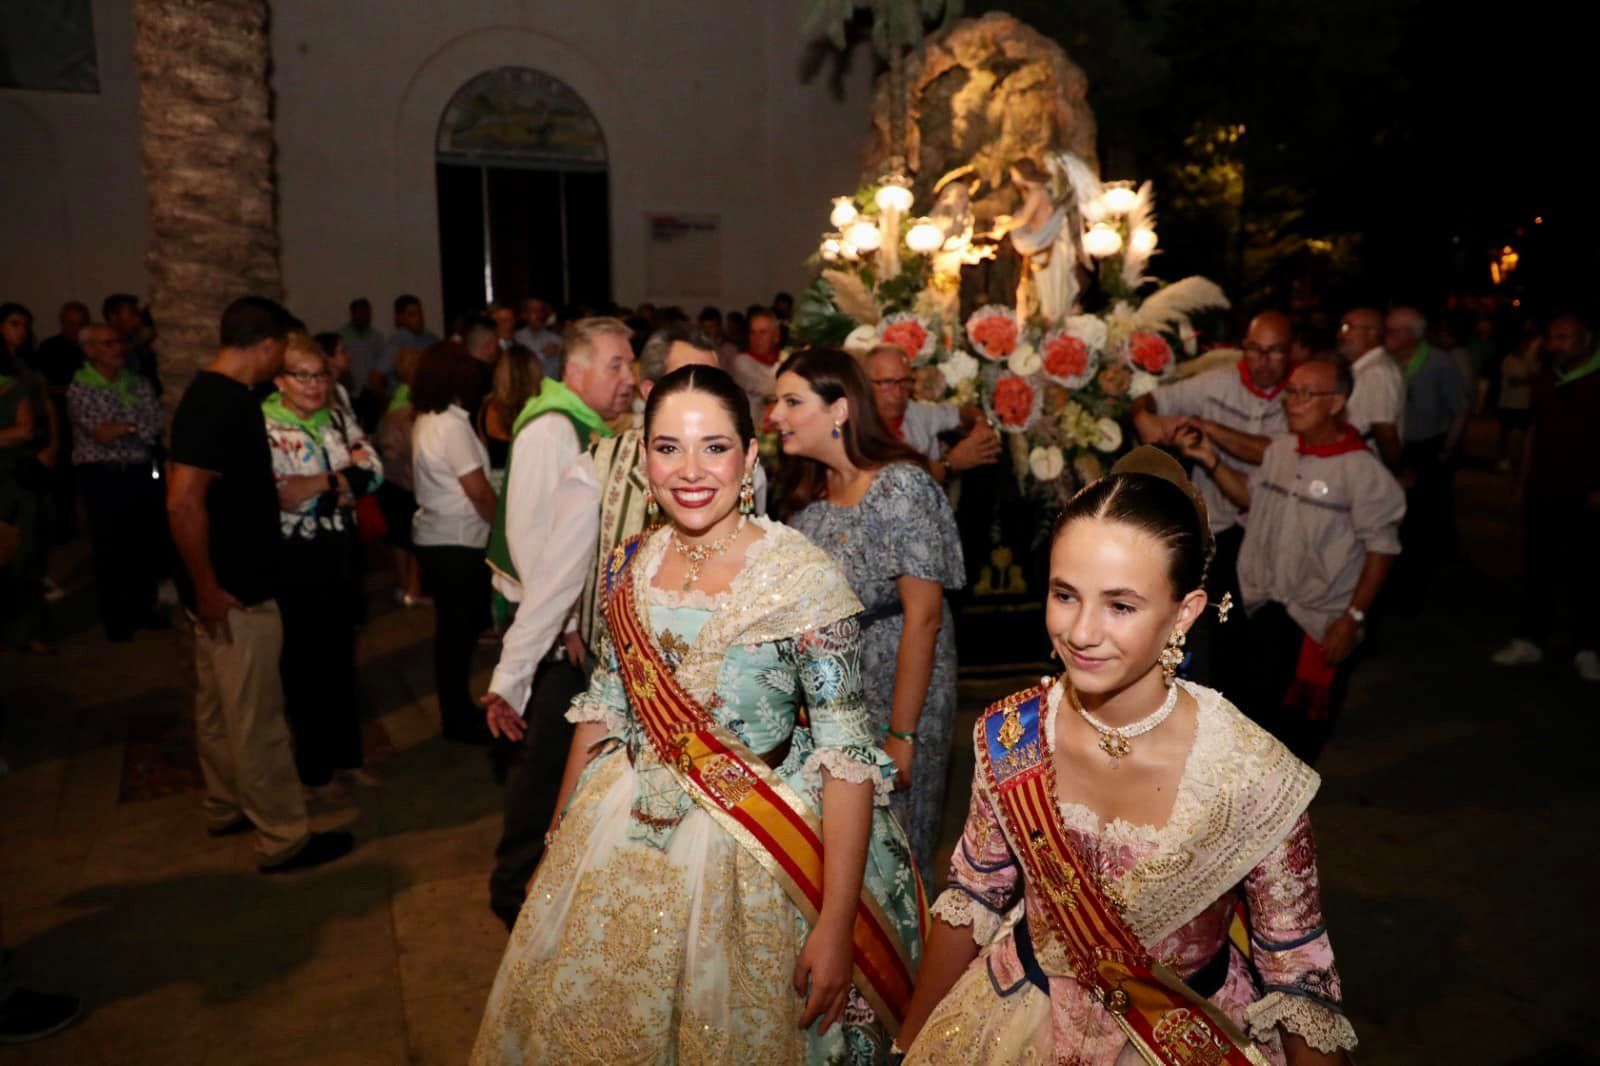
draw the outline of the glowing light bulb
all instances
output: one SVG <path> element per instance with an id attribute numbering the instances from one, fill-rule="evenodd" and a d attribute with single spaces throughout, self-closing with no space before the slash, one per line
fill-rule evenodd
<path id="1" fill-rule="evenodd" d="M 909 249 L 916 254 L 929 254 L 939 249 L 944 241 L 943 230 L 937 225 L 925 219 L 914 224 L 906 234 L 906 242 Z"/>
<path id="2" fill-rule="evenodd" d="M 823 259 L 830 262 L 838 261 L 842 253 L 841 242 L 833 238 L 828 238 L 821 243 L 820 253 Z"/>
<path id="3" fill-rule="evenodd" d="M 836 228 L 842 230 L 854 223 L 859 218 L 859 213 L 852 199 L 848 197 L 838 197 L 833 200 L 833 206 L 830 216 L 830 222 Z"/>
<path id="4" fill-rule="evenodd" d="M 885 184 L 876 191 L 875 202 L 880 209 L 897 211 L 903 213 L 909 210 L 913 203 L 913 195 L 910 189 L 905 186 L 897 184 Z"/>
<path id="5" fill-rule="evenodd" d="M 1116 254 L 1122 247 L 1122 238 L 1114 227 L 1103 223 L 1094 226 L 1083 236 L 1083 249 L 1092 257 L 1103 258 Z"/>
<path id="6" fill-rule="evenodd" d="M 851 225 L 846 232 L 846 237 L 851 244 L 861 251 L 869 253 L 877 250 L 882 242 L 882 237 L 877 227 L 872 223 L 864 220 L 860 220 Z"/>
<path id="7" fill-rule="evenodd" d="M 1112 215 L 1119 216 L 1125 214 L 1133 208 L 1137 202 L 1137 193 L 1131 188 L 1121 185 L 1107 186 L 1102 195 L 1102 199 L 1107 210 Z"/>
<path id="8" fill-rule="evenodd" d="M 1082 213 L 1085 221 L 1091 224 L 1103 221 L 1108 215 L 1108 210 L 1102 199 L 1096 198 L 1082 205 Z"/>
<path id="9" fill-rule="evenodd" d="M 1154 250 L 1157 244 L 1157 237 L 1155 231 L 1147 226 L 1140 226 L 1133 231 L 1128 240 L 1128 246 L 1133 252 L 1143 255 L 1148 255 Z"/>

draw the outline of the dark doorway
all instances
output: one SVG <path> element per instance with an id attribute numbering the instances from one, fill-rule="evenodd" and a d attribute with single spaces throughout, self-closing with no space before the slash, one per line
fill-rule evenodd
<path id="1" fill-rule="evenodd" d="M 447 323 L 492 301 L 510 304 L 535 295 L 563 308 L 609 305 L 611 297 L 609 198 L 605 143 L 597 121 L 572 88 L 542 72 L 523 68 L 501 68 L 476 77 L 455 94 L 442 117 L 438 136 L 436 171 L 444 312 Z"/>

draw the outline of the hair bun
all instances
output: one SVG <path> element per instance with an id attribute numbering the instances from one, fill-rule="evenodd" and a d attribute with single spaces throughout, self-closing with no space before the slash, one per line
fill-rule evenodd
<path id="1" fill-rule="evenodd" d="M 1214 554 L 1215 542 L 1209 526 L 1208 508 L 1203 497 L 1188 476 L 1183 466 L 1165 450 L 1149 445 L 1141 445 L 1117 461 L 1111 468 L 1111 474 L 1143 474 L 1165 480 L 1182 490 L 1195 508 L 1207 560 Z"/>

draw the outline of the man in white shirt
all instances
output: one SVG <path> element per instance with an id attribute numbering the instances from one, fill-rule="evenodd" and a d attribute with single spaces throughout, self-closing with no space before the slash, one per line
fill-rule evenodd
<path id="1" fill-rule="evenodd" d="M 1343 315 L 1337 342 L 1339 356 L 1350 364 L 1354 385 L 1345 413 L 1346 421 L 1360 432 L 1368 447 L 1392 469 L 1397 467 L 1402 457 L 1406 391 L 1403 372 L 1383 347 L 1383 316 L 1376 308 L 1358 307 Z"/>
<path id="2" fill-rule="evenodd" d="M 1346 673 L 1366 619 L 1400 551 L 1399 529 L 1407 504 L 1397 480 L 1365 446 L 1359 433 L 1342 419 L 1353 385 L 1347 364 L 1315 358 L 1294 370 L 1284 394 L 1289 433 L 1273 438 L 1260 465 L 1248 474 L 1225 465 L 1205 440 L 1185 437 L 1183 450 L 1216 478 L 1218 486 L 1251 516 L 1238 563 L 1251 667 L 1233 697 L 1241 708 L 1309 763 L 1314 761 L 1330 735 Z"/>
<path id="3" fill-rule="evenodd" d="M 537 354 L 545 377 L 560 380 L 562 373 L 562 339 L 559 333 L 551 328 L 553 313 L 548 303 L 542 299 L 532 298 L 524 301 L 522 307 L 523 327 L 515 332 L 512 339 Z"/>
<path id="4" fill-rule="evenodd" d="M 759 309 L 751 313 L 748 324 L 749 340 L 747 350 L 735 356 L 731 371 L 734 380 L 746 393 L 750 401 L 752 417 L 759 433 L 764 423 L 774 394 L 776 371 L 781 355 L 780 349 L 781 329 L 777 316 L 769 309 Z"/>
<path id="5" fill-rule="evenodd" d="M 605 423 L 628 410 L 634 386 L 630 329 L 615 318 L 580 319 L 568 330 L 562 380 L 547 379 L 515 420 L 504 493 L 490 543 L 489 557 L 496 589 L 517 607 L 513 622 L 503 638 L 501 655 L 483 701 L 490 732 L 509 741 L 523 741 L 524 759 L 507 780 L 507 823 L 490 881 L 492 910 L 513 924 L 530 871 L 523 868 L 525 812 L 550 801 L 559 787 L 559 753 L 541 750 L 541 741 L 561 734 L 566 702 L 543 690 L 530 709 L 535 678 L 565 629 L 568 669 L 560 672 L 570 695 L 572 670 L 582 659 L 582 643 L 575 628 L 566 628 L 595 557 L 599 535 L 600 487 L 589 444 L 612 433 Z"/>
<path id="6" fill-rule="evenodd" d="M 1134 426 L 1146 443 L 1176 444 L 1184 427 L 1200 430 L 1217 448 L 1222 463 L 1246 476 L 1259 464 L 1271 439 L 1285 430 L 1285 414 L 1280 398 L 1287 372 L 1292 326 L 1287 314 L 1270 310 L 1253 318 L 1242 346 L 1243 358 L 1236 364 L 1222 366 L 1161 386 L 1135 401 L 1131 413 Z M 1215 477 L 1204 468 L 1193 472 L 1193 480 L 1205 501 L 1217 548 L 1208 571 L 1207 590 L 1214 602 L 1229 594 L 1238 601 L 1237 560 L 1245 536 L 1243 512 L 1219 489 Z M 1193 677 L 1230 693 L 1247 667 L 1235 626 L 1218 625 L 1213 616 L 1195 627 L 1192 649 L 1196 658 Z"/>
<path id="7" fill-rule="evenodd" d="M 864 362 L 864 368 L 873 388 L 874 407 L 885 425 L 904 442 L 928 458 L 930 474 L 942 485 L 954 474 L 973 467 L 993 464 L 998 460 L 1001 446 L 998 435 L 983 417 L 979 408 L 948 403 L 930 403 L 911 399 L 914 383 L 910 361 L 903 349 L 893 344 L 880 344 L 869 352 Z M 959 430 L 963 433 L 961 439 L 945 451 L 940 436 Z"/>

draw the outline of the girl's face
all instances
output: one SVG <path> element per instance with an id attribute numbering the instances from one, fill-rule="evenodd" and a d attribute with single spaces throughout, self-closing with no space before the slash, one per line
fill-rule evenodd
<path id="1" fill-rule="evenodd" d="M 14 312 L 0 322 L 0 338 L 10 350 L 18 350 L 23 347 L 29 330 L 30 321 L 27 317 L 19 312 Z"/>
<path id="2" fill-rule="evenodd" d="M 343 379 L 348 375 L 350 368 L 350 354 L 342 337 L 337 343 L 334 353 L 329 362 L 329 368 L 335 380 Z"/>
<path id="3" fill-rule="evenodd" d="M 1126 524 L 1100 519 L 1080 519 L 1066 526 L 1056 538 L 1050 553 L 1050 582 L 1045 614 L 1047 633 L 1076 690 L 1086 694 L 1113 694 L 1136 682 L 1156 667 L 1158 658 L 1174 631 L 1185 633 L 1205 606 L 1205 592 L 1197 590 L 1175 601 L 1169 573 L 1169 550 L 1152 535 Z"/>
<path id="4" fill-rule="evenodd" d="M 327 359 L 298 350 L 285 353 L 283 370 L 276 378 L 276 384 L 283 396 L 285 405 L 305 418 L 326 406 L 331 380 Z"/>
<path id="5" fill-rule="evenodd" d="M 742 481 L 758 459 L 758 442 L 752 441 L 748 448 L 741 446 L 734 420 L 719 399 L 702 391 L 676 392 L 664 399 L 652 418 L 648 439 L 644 442 L 647 476 L 653 496 L 668 518 L 685 534 L 701 536 L 736 514 Z"/>
<path id="6" fill-rule="evenodd" d="M 787 454 L 820 460 L 839 444 L 833 435 L 835 427 L 848 419 L 848 402 L 843 398 L 827 404 L 805 378 L 794 372 L 781 374 L 776 383 L 776 402 L 769 417 L 779 431 L 782 451 Z"/>

